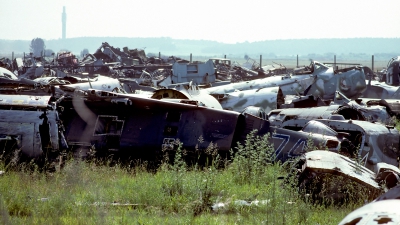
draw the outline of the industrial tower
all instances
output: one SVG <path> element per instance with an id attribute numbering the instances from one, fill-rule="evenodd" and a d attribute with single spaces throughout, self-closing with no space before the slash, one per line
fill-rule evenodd
<path id="1" fill-rule="evenodd" d="M 62 21 L 62 39 L 65 39 L 66 37 L 66 15 L 65 6 L 63 6 Z"/>

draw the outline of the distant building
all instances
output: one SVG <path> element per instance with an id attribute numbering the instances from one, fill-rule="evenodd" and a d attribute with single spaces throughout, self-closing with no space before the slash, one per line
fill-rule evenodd
<path id="1" fill-rule="evenodd" d="M 65 6 L 63 6 L 62 21 L 62 39 L 66 39 L 66 15 Z"/>

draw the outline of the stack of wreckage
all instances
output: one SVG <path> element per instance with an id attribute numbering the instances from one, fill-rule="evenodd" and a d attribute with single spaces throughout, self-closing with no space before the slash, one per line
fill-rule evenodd
<path id="1" fill-rule="evenodd" d="M 216 145 L 220 154 L 225 155 L 239 143 L 243 143 L 248 135 L 255 129 L 257 135 L 268 135 L 274 147 L 277 160 L 285 161 L 305 156 L 301 169 L 303 178 L 320 173 L 342 174 L 372 188 L 379 189 L 382 182 L 394 187 L 400 174 L 398 159 L 400 135 L 393 122 L 393 118 L 399 116 L 400 106 L 399 86 L 400 78 L 399 65 L 400 57 L 393 58 L 389 64 L 383 82 L 371 80 L 373 73 L 368 67 L 360 66 L 338 70 L 316 61 L 292 73 L 276 74 L 270 70 L 265 72 L 242 68 L 240 70 L 253 75 L 245 75 L 241 82 L 230 82 L 231 72 L 236 70 L 228 59 L 210 59 L 205 62 L 193 62 L 171 57 L 165 58 L 147 57 L 143 50 L 111 47 L 106 41 L 94 54 L 87 54 L 81 61 L 69 52 L 61 52 L 50 62 L 31 58 L 32 66 L 0 67 L 0 147 L 9 152 L 19 149 L 24 158 L 38 158 L 57 155 L 66 150 L 83 152 L 95 149 L 97 154 L 109 154 L 150 159 L 154 159 L 164 151 L 174 151 L 180 143 L 189 152 L 207 148 L 211 144 Z M 310 143 L 328 151 L 304 152 Z M 351 172 L 356 163 L 347 157 L 359 159 L 357 165 L 362 168 L 355 173 Z M 287 72 L 281 65 L 276 71 Z"/>

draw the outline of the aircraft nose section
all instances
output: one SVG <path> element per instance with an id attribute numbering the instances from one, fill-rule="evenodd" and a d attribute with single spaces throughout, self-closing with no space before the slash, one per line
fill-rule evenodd
<path id="1" fill-rule="evenodd" d="M 359 80 L 355 83 L 356 85 L 355 84 L 356 90 L 359 94 L 360 93 L 364 91 L 366 91 L 364 90 L 368 87 L 367 86 L 365 79 L 361 80 Z"/>
<path id="2" fill-rule="evenodd" d="M 345 79 L 341 79 L 340 82 L 341 89 L 344 91 L 348 91 L 349 89 L 349 87 Z"/>

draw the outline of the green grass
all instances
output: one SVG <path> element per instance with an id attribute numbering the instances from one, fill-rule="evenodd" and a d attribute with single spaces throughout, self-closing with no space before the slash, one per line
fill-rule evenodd
<path id="1" fill-rule="evenodd" d="M 215 153 L 215 148 L 209 148 L 210 155 L 214 160 L 205 166 L 192 165 L 188 167 L 182 159 L 184 155 L 179 147 L 174 162 L 164 163 L 155 171 L 149 171 L 144 163 L 128 167 L 118 163 L 112 166 L 94 161 L 88 162 L 71 159 L 67 161 L 61 170 L 54 172 L 39 172 L 31 167 L 22 165 L 17 169 L 9 169 L 0 178 L 0 223 L 5 224 L 199 224 L 337 224 L 349 213 L 360 206 L 363 202 L 351 202 L 340 206 L 321 204 L 313 204 L 300 194 L 292 181 L 277 178 L 288 175 L 288 164 L 272 163 L 272 149 L 264 137 L 249 137 L 245 144 L 239 147 L 230 162 L 222 162 Z M 251 201 L 260 200 L 260 204 L 248 206 L 236 204 L 243 200 Z M 218 202 L 226 205 L 214 211 L 211 206 Z M 0 170 L 6 170 L 3 161 L 0 165 Z"/>

